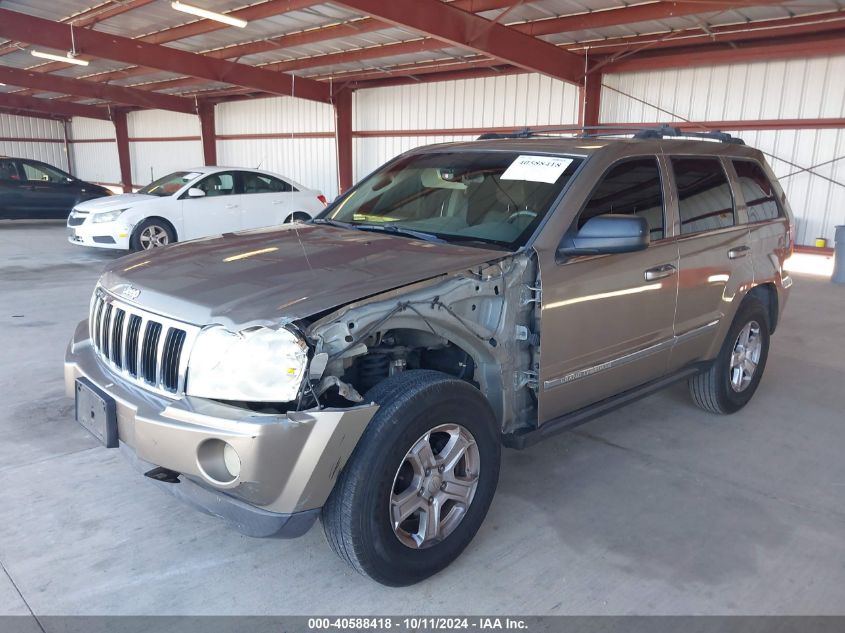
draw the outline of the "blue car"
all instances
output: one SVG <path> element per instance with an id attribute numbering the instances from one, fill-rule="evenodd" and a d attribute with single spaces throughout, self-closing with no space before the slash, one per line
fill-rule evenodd
<path id="1" fill-rule="evenodd" d="M 83 201 L 110 195 L 110 191 L 104 187 L 80 180 L 57 168 L 37 160 L 6 157 L 0 157 L 0 219 L 66 219 L 74 206 Z"/>

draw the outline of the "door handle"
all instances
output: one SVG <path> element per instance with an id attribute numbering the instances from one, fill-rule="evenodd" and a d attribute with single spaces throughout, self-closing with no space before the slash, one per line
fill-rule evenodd
<path id="1" fill-rule="evenodd" d="M 274 205 L 284 204 L 285 201 L 283 200 L 276 200 L 271 203 Z"/>
<path id="2" fill-rule="evenodd" d="M 225 208 L 230 209 L 232 209 L 237 207 L 240 205 L 234 204 L 227 204 Z"/>
<path id="3" fill-rule="evenodd" d="M 751 251 L 750 247 L 746 245 L 738 247 L 729 250 L 728 255 L 729 259 L 736 259 L 744 257 Z"/>
<path id="4" fill-rule="evenodd" d="M 671 264 L 664 264 L 647 270 L 643 273 L 646 281 L 653 281 L 669 277 L 677 273 L 677 268 Z"/>

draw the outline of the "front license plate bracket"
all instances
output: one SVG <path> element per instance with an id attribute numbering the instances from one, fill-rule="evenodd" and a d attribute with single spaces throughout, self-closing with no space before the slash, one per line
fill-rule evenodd
<path id="1" fill-rule="evenodd" d="M 75 412 L 77 422 L 81 425 L 108 448 L 115 448 L 119 447 L 116 407 L 114 399 L 86 378 L 82 377 L 76 380 L 75 389 Z"/>

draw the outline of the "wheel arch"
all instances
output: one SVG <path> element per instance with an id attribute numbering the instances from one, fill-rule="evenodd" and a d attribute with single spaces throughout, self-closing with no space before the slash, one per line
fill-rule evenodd
<path id="1" fill-rule="evenodd" d="M 761 301 L 767 310 L 769 318 L 769 334 L 774 333 L 778 324 L 779 310 L 779 301 L 776 287 L 773 283 L 767 282 L 755 286 L 747 293 L 746 297 L 754 297 Z"/>

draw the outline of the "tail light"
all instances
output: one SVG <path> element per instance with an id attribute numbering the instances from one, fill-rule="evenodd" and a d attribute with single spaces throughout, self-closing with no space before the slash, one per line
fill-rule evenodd
<path id="1" fill-rule="evenodd" d="M 321 194 L 317 196 L 317 198 L 325 207 L 328 204 L 327 199 L 324 195 Z"/>

